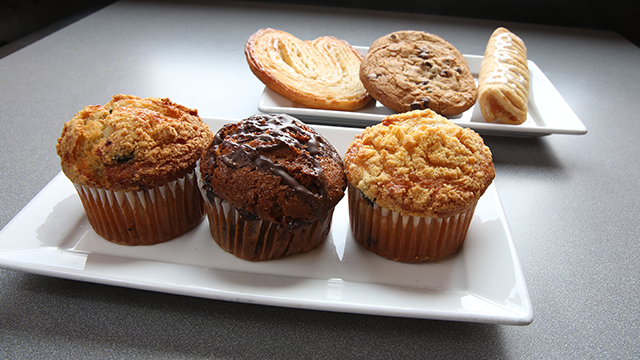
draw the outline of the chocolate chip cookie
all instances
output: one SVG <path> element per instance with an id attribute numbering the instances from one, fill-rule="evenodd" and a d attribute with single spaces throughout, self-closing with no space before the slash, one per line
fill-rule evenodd
<path id="1" fill-rule="evenodd" d="M 360 69 L 360 79 L 369 93 L 382 104 L 397 112 L 403 112 L 427 108 L 445 116 L 457 115 L 467 110 L 477 101 L 477 90 L 473 77 L 464 58 L 455 47 L 443 39 L 431 34 L 414 31 L 402 31 L 386 35 L 373 43 L 368 53 L 363 60 Z"/>
<path id="2" fill-rule="evenodd" d="M 386 45 L 403 42 L 418 43 L 425 42 L 434 46 L 439 46 L 444 47 L 455 53 L 454 55 L 459 58 L 463 58 L 463 56 L 451 43 L 436 35 L 421 31 L 405 30 L 403 31 L 397 31 L 386 35 L 377 39 L 371 44 L 370 49 Z"/>

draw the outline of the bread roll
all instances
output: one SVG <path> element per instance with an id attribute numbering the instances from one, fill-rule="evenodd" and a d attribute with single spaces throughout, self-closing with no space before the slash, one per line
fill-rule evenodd
<path id="1" fill-rule="evenodd" d="M 525 122 L 527 118 L 529 89 L 529 72 L 527 62 L 527 52 L 524 42 L 517 36 L 505 28 L 500 27 L 495 30 L 491 36 L 487 45 L 479 74 L 478 103 L 484 118 L 488 122 L 500 121 L 504 123 L 517 125 Z"/>

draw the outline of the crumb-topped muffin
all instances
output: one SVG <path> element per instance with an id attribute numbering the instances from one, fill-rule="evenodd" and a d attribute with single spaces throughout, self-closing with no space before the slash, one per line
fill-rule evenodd
<path id="1" fill-rule="evenodd" d="M 332 145 L 322 135 L 295 118 L 285 114 L 255 115 L 239 122 L 225 125 L 217 132 L 211 145 L 202 155 L 200 162 L 201 187 L 206 201 L 206 207 L 212 236 L 221 248 L 244 260 L 267 260 L 310 251 L 318 247 L 325 239 L 329 231 L 334 208 L 343 196 L 346 185 L 342 159 Z"/>
<path id="2" fill-rule="evenodd" d="M 418 110 L 386 117 L 380 124 L 366 129 L 353 140 L 345 155 L 345 170 L 349 185 L 349 200 L 352 231 L 356 240 L 375 253 L 389 259 L 407 262 L 415 262 L 440 259 L 455 252 L 463 242 L 477 202 L 494 179 L 495 173 L 491 152 L 479 135 L 472 130 L 463 128 L 430 110 Z"/>
<path id="3" fill-rule="evenodd" d="M 63 172 L 76 186 L 91 225 L 98 234 L 110 241 L 128 245 L 145 245 L 159 243 L 179 236 L 199 223 L 204 215 L 201 196 L 197 188 L 194 169 L 201 153 L 214 137 L 209 127 L 199 118 L 197 111 L 174 103 L 165 98 L 141 98 L 129 95 L 115 95 L 110 102 L 104 105 L 87 106 L 66 123 L 56 146 Z"/>

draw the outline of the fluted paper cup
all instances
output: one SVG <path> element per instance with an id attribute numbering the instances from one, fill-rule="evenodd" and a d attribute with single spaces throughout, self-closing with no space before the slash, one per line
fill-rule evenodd
<path id="1" fill-rule="evenodd" d="M 333 212 L 333 208 L 329 211 L 328 216 L 323 220 L 319 220 L 290 229 L 281 224 L 259 219 L 247 220 L 243 219 L 236 208 L 220 198 L 207 193 L 202 189 L 205 200 L 205 208 L 210 226 L 211 235 L 219 247 L 239 258 L 252 261 L 270 260 L 292 255 L 304 253 L 314 250 L 324 242 L 330 230 Z"/>
<path id="2" fill-rule="evenodd" d="M 81 200 L 91 226 L 97 234 L 114 243 L 125 245 L 150 245 L 164 242 L 175 238 L 185 233 L 200 223 L 204 217 L 204 206 L 201 194 L 198 188 L 195 170 L 183 177 L 159 187 L 137 191 L 117 191 L 74 184 Z"/>
<path id="3" fill-rule="evenodd" d="M 367 249 L 378 255 L 391 260 L 402 262 L 418 262 L 439 260 L 452 254 L 458 250 L 464 242 L 477 202 L 459 214 L 445 218 L 404 216 L 397 212 L 383 208 L 367 199 L 359 190 L 349 183 L 348 194 L 350 225 L 354 238 Z"/>

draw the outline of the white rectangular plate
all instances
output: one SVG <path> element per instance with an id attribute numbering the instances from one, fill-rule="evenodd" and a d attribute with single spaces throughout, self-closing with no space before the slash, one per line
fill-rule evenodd
<path id="1" fill-rule="evenodd" d="M 479 107 L 475 105 L 460 115 L 449 117 L 449 119 L 461 126 L 473 129 L 479 133 L 489 135 L 520 137 L 534 137 L 555 134 L 562 134 L 581 135 L 587 133 L 587 129 L 548 79 L 535 63 L 529 60 L 528 64 L 530 73 L 530 93 L 528 105 L 528 116 L 526 121 L 519 125 L 513 125 L 498 123 L 489 123 L 485 121 Z M 267 113 L 286 113 L 298 117 L 306 122 L 327 125 L 355 127 L 363 127 L 377 124 L 386 116 L 395 112 L 376 101 L 372 101 L 362 109 L 354 111 L 321 110 L 307 108 L 281 96 L 266 87 L 258 103 L 258 110 Z M 474 55 L 464 55 L 467 62 L 477 84 L 480 67 L 483 57 Z M 362 53 L 366 53 L 369 48 L 356 46 Z"/>
<path id="2" fill-rule="evenodd" d="M 519 325 L 532 323 L 533 317 L 529 296 L 505 216 L 495 186 L 491 186 L 478 203 L 465 243 L 456 254 L 437 262 L 410 264 L 393 262 L 374 255 L 355 242 L 350 232 L 346 197 L 336 206 L 331 231 L 325 243 L 310 253 L 264 262 L 247 262 L 222 251 L 211 238 L 207 221 L 181 237 L 158 245 L 134 247 L 116 245 L 101 238 L 91 229 L 80 201 L 70 181 L 60 172 L 0 233 L 0 267 L 56 277 L 214 299 L 288 307 L 390 316 Z M 341 127 L 315 126 L 343 155 L 348 145 L 361 130 Z M 232 119 L 205 119 L 214 132 Z"/>

